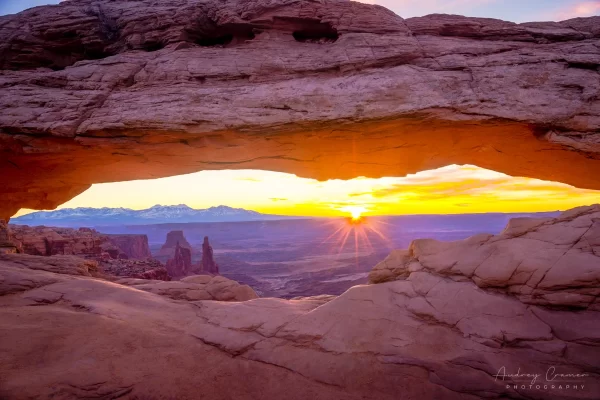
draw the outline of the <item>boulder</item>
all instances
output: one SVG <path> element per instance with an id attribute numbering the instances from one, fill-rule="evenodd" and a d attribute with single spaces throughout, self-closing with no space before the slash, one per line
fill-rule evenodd
<path id="1" fill-rule="evenodd" d="M 394 251 L 371 271 L 369 277 L 371 284 L 390 281 L 412 279 L 419 274 L 424 273 L 460 280 L 471 280 L 479 287 L 499 290 L 517 297 L 524 303 L 550 306 L 600 310 L 600 286 L 600 205 L 580 207 L 565 212 L 555 218 L 513 218 L 499 235 L 477 235 L 457 242 L 442 242 L 431 239 L 419 239 L 412 242 L 409 249 Z"/>
<path id="2" fill-rule="evenodd" d="M 257 294 L 247 285 L 242 285 L 229 279 L 219 276 L 213 277 L 209 275 L 194 275 L 183 278 L 179 281 L 163 282 L 150 281 L 143 279 L 126 279 L 118 280 L 117 283 L 128 285 L 139 289 L 171 298 L 175 300 L 185 300 L 189 301 L 202 300 L 233 301 L 244 301 L 258 298 Z"/>

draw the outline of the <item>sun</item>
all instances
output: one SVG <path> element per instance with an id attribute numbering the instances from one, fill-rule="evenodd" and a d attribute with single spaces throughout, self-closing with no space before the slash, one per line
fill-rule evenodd
<path id="1" fill-rule="evenodd" d="M 362 214 L 368 210 L 365 207 L 361 206 L 346 206 L 341 209 L 341 211 L 344 211 L 350 213 L 352 221 L 357 221 L 361 220 Z"/>

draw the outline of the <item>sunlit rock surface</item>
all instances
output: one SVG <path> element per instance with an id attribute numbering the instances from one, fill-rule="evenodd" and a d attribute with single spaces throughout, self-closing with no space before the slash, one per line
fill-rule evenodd
<path id="1" fill-rule="evenodd" d="M 370 272 L 370 282 L 375 283 L 401 279 L 411 281 L 430 273 L 440 277 L 463 281 L 469 278 L 481 288 L 493 288 L 517 296 L 523 303 L 595 309 L 600 312 L 600 303 L 598 299 L 600 292 L 600 205 L 581 207 L 564 212 L 558 218 L 522 218 L 512 219 L 500 235 L 478 235 L 456 242 L 441 242 L 431 239 L 414 240 L 408 250 L 396 250 Z"/>
<path id="2" fill-rule="evenodd" d="M 499 20 L 442 15 L 405 19 L 382 7 L 346 1 L 184 0 L 73 0 L 0 17 L 0 177 L 0 219 L 12 216 L 19 208 L 53 208 L 85 190 L 91 183 L 153 178 L 211 169 L 253 168 L 288 172 L 317 179 L 396 176 L 452 164 L 471 164 L 515 175 L 565 182 L 579 187 L 600 189 L 599 161 L 600 90 L 599 16 L 565 21 L 516 24 Z"/>
<path id="3" fill-rule="evenodd" d="M 113 259 L 126 258 L 143 259 L 151 257 L 148 245 L 148 239 L 146 235 L 108 235 L 89 228 L 81 228 L 77 229 L 58 227 L 15 225 L 10 225 L 9 227 L 14 241 L 20 251 L 27 254 L 47 256 L 54 255 L 76 255 L 90 257 L 101 258 L 103 255 Z"/>
<path id="4" fill-rule="evenodd" d="M 258 296 L 250 286 L 246 285 L 242 285 L 232 280 L 221 276 L 199 275 L 191 275 L 178 281 L 162 282 L 157 282 L 153 280 L 137 279 L 126 279 L 118 280 L 117 283 L 133 286 L 138 289 L 169 297 L 176 300 L 207 300 L 230 301 L 244 301 L 258 298 Z"/>
<path id="5" fill-rule="evenodd" d="M 559 301 L 545 293 L 528 297 L 499 285 L 512 279 L 496 277 L 485 285 L 466 272 L 447 273 L 433 268 L 457 244 L 433 244 L 423 250 L 432 266 L 411 270 L 405 280 L 399 270 L 396 281 L 353 287 L 339 297 L 323 296 L 293 300 L 258 298 L 243 302 L 202 300 L 207 292 L 233 292 L 236 284 L 222 277 L 192 276 L 173 283 L 128 279 L 113 283 L 93 277 L 94 266 L 67 256 L 40 257 L 16 254 L 0 256 L 0 396 L 7 398 L 160 398 L 197 399 L 200 395 L 212 399 L 439 399 L 511 398 L 516 399 L 597 399 L 600 393 L 600 313 L 594 303 Z M 512 220 L 503 235 L 486 237 L 489 243 L 506 242 L 497 254 L 504 254 L 507 266 L 519 255 L 522 239 L 553 244 L 544 251 L 559 247 L 568 259 L 568 246 L 589 255 L 598 249 L 594 235 L 570 235 L 572 230 L 594 229 L 598 206 L 567 211 L 555 220 Z M 572 274 L 557 274 L 544 289 L 598 287 L 595 275 L 600 268 L 596 259 L 585 259 L 585 274 L 571 266 Z M 540 374 L 530 388 L 530 380 L 502 379 L 502 374 Z M 555 273 L 538 263 L 527 269 L 534 275 L 551 276 Z M 576 379 L 578 388 L 566 387 L 550 389 L 550 384 Z M 462 247 L 460 256 L 478 258 L 478 248 Z M 575 378 L 555 377 L 558 374 L 579 375 Z M 479 235 L 466 243 L 483 240 Z M 501 273 L 503 262 L 495 261 Z M 530 243 L 531 253 L 538 250 Z M 199 371 L 198 359 L 204 367 Z"/>

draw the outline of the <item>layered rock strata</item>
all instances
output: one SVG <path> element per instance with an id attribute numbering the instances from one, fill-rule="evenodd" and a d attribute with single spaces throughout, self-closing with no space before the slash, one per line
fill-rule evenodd
<path id="1" fill-rule="evenodd" d="M 32 227 L 25 225 L 10 225 L 11 232 L 17 245 L 22 252 L 27 254 L 34 255 L 48 256 L 53 255 L 75 255 L 100 258 L 105 254 L 110 258 L 127 258 L 127 256 L 108 236 L 100 233 L 93 229 L 87 228 L 79 228 L 79 229 L 56 227 L 36 226 Z"/>
<path id="2" fill-rule="evenodd" d="M 157 258 L 158 257 L 169 259 L 174 257 L 176 247 L 180 247 L 188 249 L 191 251 L 192 247 L 186 238 L 183 231 L 179 230 L 169 231 L 166 237 L 165 242 L 157 254 Z"/>
<path id="3" fill-rule="evenodd" d="M 71 0 L 0 18 L 0 218 L 7 219 L 21 208 L 53 208 L 87 189 L 92 183 L 155 178 L 212 169 L 262 169 L 288 172 L 316 179 L 397 176 L 452 164 L 471 164 L 513 175 L 565 182 L 579 187 L 600 189 L 598 170 L 600 111 L 598 99 L 600 54 L 598 46 L 600 17 L 578 18 L 560 22 L 514 23 L 491 19 L 441 15 L 404 19 L 380 6 L 344 1 L 183 0 L 157 1 Z"/>
<path id="4" fill-rule="evenodd" d="M 111 242 L 117 246 L 128 258 L 138 259 L 142 260 L 152 257 L 149 247 L 147 235 L 137 234 L 111 234 L 107 235 Z"/>
<path id="5" fill-rule="evenodd" d="M 108 235 L 89 228 L 78 228 L 80 229 L 41 226 L 31 227 L 24 225 L 10 225 L 10 231 L 14 234 L 13 242 L 19 252 L 32 255 L 48 256 L 59 255 L 73 255 L 96 261 L 99 265 L 99 269 L 108 277 L 112 276 L 119 277 L 127 276 L 132 277 L 143 277 L 149 279 L 171 280 L 162 263 L 152 258 L 149 249 L 147 235 Z"/>
<path id="6" fill-rule="evenodd" d="M 0 219 L 0 254 L 11 253 L 17 253 L 17 245 L 14 243 L 11 232 L 6 222 Z"/>
<path id="7" fill-rule="evenodd" d="M 192 263 L 191 252 L 190 248 L 180 246 L 178 242 L 173 250 L 173 258 L 169 259 L 166 264 L 166 268 L 170 276 L 175 277 L 187 276 L 191 271 L 192 267 Z"/>
<path id="8" fill-rule="evenodd" d="M 600 205 L 576 208 L 563 213 L 558 218 L 513 218 L 499 235 L 477 235 L 458 242 L 441 242 L 431 239 L 414 240 L 408 250 L 396 250 L 370 272 L 371 283 L 410 279 L 413 274 L 427 273 L 459 281 L 471 280 L 479 287 L 499 290 L 515 296 L 523 303 L 540 305 L 600 310 Z"/>

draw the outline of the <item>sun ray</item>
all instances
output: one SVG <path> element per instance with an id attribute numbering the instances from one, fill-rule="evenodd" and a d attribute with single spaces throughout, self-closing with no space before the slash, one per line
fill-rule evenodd
<path id="1" fill-rule="evenodd" d="M 323 244 L 327 242 L 330 239 L 337 235 L 337 233 L 344 229 L 346 227 L 342 224 L 341 226 L 325 239 L 320 243 Z"/>
<path id="2" fill-rule="evenodd" d="M 351 232 L 351 229 L 347 229 L 341 245 L 338 252 L 338 256 L 341 254 L 344 247 L 349 236 Z"/>
<path id="3" fill-rule="evenodd" d="M 361 229 L 360 233 L 361 231 L 362 236 L 364 236 L 364 240 L 370 252 L 374 252 L 374 248 L 369 238 L 367 233 L 367 229 Z"/>
<path id="4" fill-rule="evenodd" d="M 358 268 L 358 229 L 355 228 L 354 231 L 355 250 L 355 267 Z"/>

